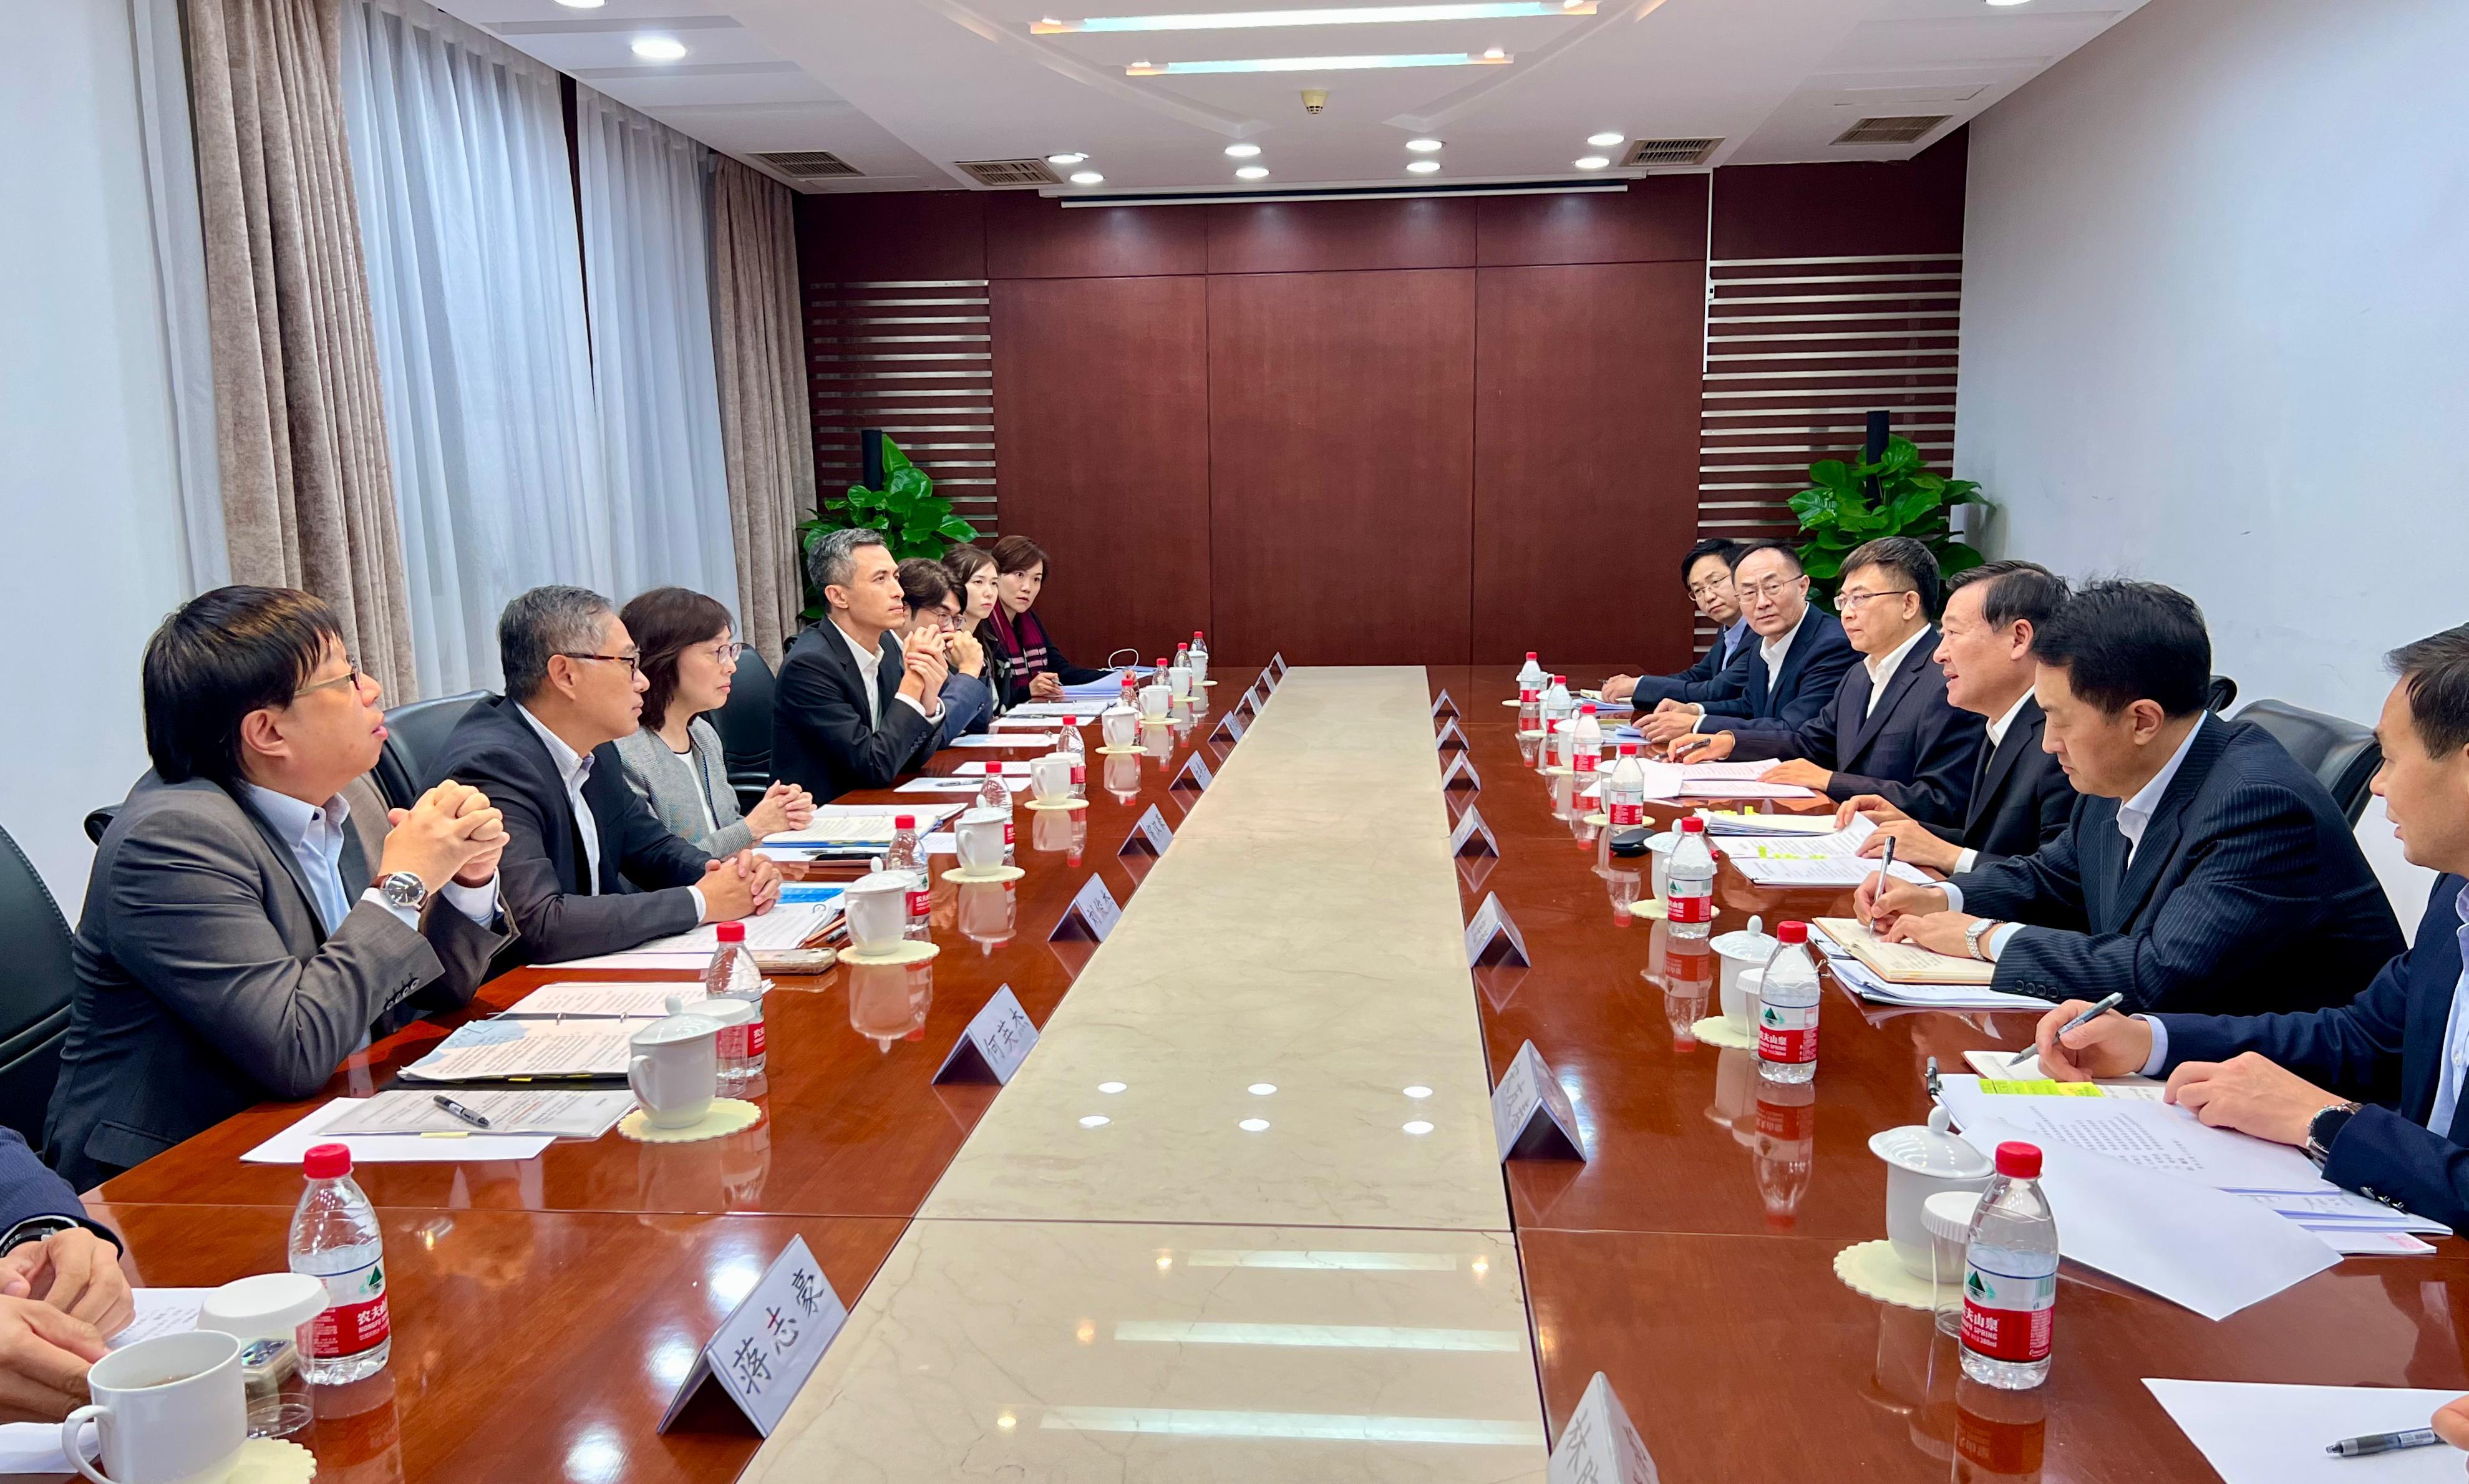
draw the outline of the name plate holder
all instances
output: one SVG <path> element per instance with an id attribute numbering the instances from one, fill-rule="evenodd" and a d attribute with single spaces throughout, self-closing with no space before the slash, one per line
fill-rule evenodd
<path id="1" fill-rule="evenodd" d="M 1005 1086 L 1038 1040 L 1038 1032 L 1008 985 L 1004 983 L 973 1018 L 931 1080 L 936 1083 L 958 1080 L 991 1081 Z"/>
<path id="2" fill-rule="evenodd" d="M 1480 856 L 1498 857 L 1500 853 L 1495 838 L 1476 807 L 1470 804 L 1459 820 L 1450 839 L 1451 855 L 1454 859 Z"/>
<path id="3" fill-rule="evenodd" d="M 1488 893 L 1465 930 L 1465 946 L 1469 968 L 1504 963 L 1531 967 L 1531 960 L 1519 931 L 1499 901 L 1496 893 Z"/>
<path id="4" fill-rule="evenodd" d="M 1451 754 L 1442 775 L 1442 787 L 1444 791 L 1455 790 L 1480 790 L 1482 786 L 1479 775 L 1471 762 L 1469 754 L 1462 751 Z"/>
<path id="5" fill-rule="evenodd" d="M 1273 681 L 1281 682 L 1288 669 L 1281 652 L 1273 654 L 1269 668 Z"/>
<path id="6" fill-rule="evenodd" d="M 1142 814 L 1118 852 L 1119 857 L 1144 854 L 1150 857 L 1162 857 L 1173 838 L 1171 828 L 1157 806 L 1153 803 Z"/>
<path id="7" fill-rule="evenodd" d="M 1572 1103 L 1531 1040 L 1524 1042 L 1493 1091 L 1491 1108 L 1499 1158 L 1586 1159 Z"/>
<path id="8" fill-rule="evenodd" d="M 1188 757 L 1186 762 L 1168 785 L 1168 794 L 1187 789 L 1196 793 L 1205 793 L 1213 781 L 1213 777 L 1204 759 L 1196 753 Z"/>
<path id="9" fill-rule="evenodd" d="M 1231 712 L 1224 716 L 1211 733 L 1211 742 L 1223 738 L 1228 751 L 1243 737 L 1245 727 L 1237 712 Z"/>
<path id="10" fill-rule="evenodd" d="M 1049 942 L 1074 942 L 1102 943 L 1119 920 L 1122 910 L 1100 876 L 1094 872 L 1072 899 L 1065 913 L 1049 936 Z"/>
<path id="11" fill-rule="evenodd" d="M 1564 1427 L 1549 1462 L 1545 1484 L 1660 1484 L 1658 1470 L 1604 1374 L 1594 1375 Z"/>
<path id="12" fill-rule="evenodd" d="M 1252 688 L 1247 688 L 1229 714 L 1235 715 L 1251 713 L 1256 719 L 1263 699 L 1260 693 L 1261 683 L 1256 681 Z"/>
<path id="13" fill-rule="evenodd" d="M 715 1384 L 767 1440 L 847 1318 L 847 1311 L 801 1237 L 794 1237 L 753 1288 L 720 1326 L 680 1385 L 656 1430 L 666 1432 L 697 1394 Z"/>
<path id="14" fill-rule="evenodd" d="M 1468 744 L 1455 718 L 1445 723 L 1436 736 L 1435 747 L 1437 752 L 1453 752 L 1463 754 L 1468 750 Z"/>
<path id="15" fill-rule="evenodd" d="M 1447 691 L 1444 687 L 1433 702 L 1430 714 L 1434 718 L 1438 718 L 1444 714 L 1455 719 L 1461 714 Z"/>

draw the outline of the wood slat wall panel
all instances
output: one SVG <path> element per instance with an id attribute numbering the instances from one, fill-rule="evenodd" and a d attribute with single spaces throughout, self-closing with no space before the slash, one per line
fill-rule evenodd
<path id="1" fill-rule="evenodd" d="M 860 430 L 881 427 L 988 540 L 1000 532 L 991 302 L 986 279 L 809 281 L 805 287 L 809 369 L 818 482 L 822 498 L 836 498 L 861 479 Z"/>

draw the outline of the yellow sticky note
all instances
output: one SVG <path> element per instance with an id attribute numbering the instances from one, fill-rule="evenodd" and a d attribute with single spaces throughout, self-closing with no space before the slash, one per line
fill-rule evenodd
<path id="1" fill-rule="evenodd" d="M 1983 1093 L 1996 1095 L 2024 1095 L 2101 1098 L 2107 1095 L 2097 1084 L 2086 1082 L 2062 1082 L 2052 1079 L 2016 1080 L 1985 1079 L 1979 1085 Z"/>

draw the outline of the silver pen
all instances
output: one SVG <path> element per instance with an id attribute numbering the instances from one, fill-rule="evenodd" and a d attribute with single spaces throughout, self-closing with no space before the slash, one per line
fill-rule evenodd
<path id="1" fill-rule="evenodd" d="M 2060 1028 L 2057 1036 L 2061 1037 L 2074 1030 L 2083 1027 L 2122 1003 L 2122 992 L 2112 992 L 2088 1008 Z"/>
<path id="2" fill-rule="evenodd" d="M 476 1127 L 486 1129 L 492 1126 L 490 1120 L 484 1116 L 441 1094 L 433 1096 L 433 1102 L 455 1119 Z"/>
<path id="3" fill-rule="evenodd" d="M 1881 896 L 1891 881 L 1889 874 L 1894 859 L 1896 837 L 1890 833 L 1886 835 L 1878 874 L 1878 889 L 1875 896 Z M 1873 896 L 1871 918 L 1863 924 L 1874 938 L 1877 932 L 1874 924 L 1876 901 Z"/>
<path id="4" fill-rule="evenodd" d="M 2364 1435 L 2342 1440 L 2325 1447 L 2326 1455 L 2344 1458 L 2369 1456 L 2390 1451 L 2434 1446 L 2441 1441 L 2433 1428 L 2418 1428 L 2399 1432 Z"/>

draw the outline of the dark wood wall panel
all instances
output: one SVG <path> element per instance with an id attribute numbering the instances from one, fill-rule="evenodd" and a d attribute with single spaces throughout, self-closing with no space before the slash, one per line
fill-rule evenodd
<path id="1" fill-rule="evenodd" d="M 1732 167 L 1716 173 L 1711 230 L 1711 256 L 1717 260 L 1829 256 L 1870 258 L 1895 254 L 1959 253 L 1963 247 L 1964 196 L 1968 158 L 1968 129 L 1959 129 L 1919 155 L 1900 162 Z"/>
<path id="2" fill-rule="evenodd" d="M 1291 663 L 1459 662 L 1468 654 L 1475 283 L 1470 269 L 1220 275 L 1209 279 L 1212 645 L 1229 656 L 1258 657 L 1281 650 Z"/>
<path id="3" fill-rule="evenodd" d="M 847 282 L 890 280 L 983 279 L 987 276 L 983 195 L 958 192 L 810 196 L 798 198 L 797 224 L 802 272 L 807 281 Z"/>
<path id="4" fill-rule="evenodd" d="M 1017 192 L 986 196 L 986 256 L 989 278 L 1040 278 L 1202 273 L 1206 267 L 1207 222 L 1204 208 L 1086 207 L 1064 209 L 1051 199 Z"/>
<path id="5" fill-rule="evenodd" d="M 1476 260 L 1483 267 L 1521 265 L 1703 260 L 1706 243 L 1707 175 L 1673 175 L 1641 179 L 1620 194 L 1549 195 L 1494 197 L 1478 202 Z"/>
<path id="6" fill-rule="evenodd" d="M 1398 200 L 1285 202 L 1213 205 L 1196 209 L 1208 213 L 1208 268 L 1212 273 L 1283 272 L 1470 267 L 1475 263 L 1475 201 L 1462 199 L 1425 198 Z"/>
<path id="7" fill-rule="evenodd" d="M 1073 661 L 1096 665 L 1118 645 L 1138 646 L 1144 660 L 1211 622 L 1210 438 L 1206 282 L 1198 276 L 998 280 L 992 287 L 997 434 L 1005 471 L 1003 495 L 1004 528 L 1031 535 L 1048 551 L 1052 567 L 1038 612 Z"/>
<path id="8" fill-rule="evenodd" d="M 1513 662 L 1532 647 L 1568 662 L 1594 661 L 1662 672 L 1683 667 L 1691 657 L 1691 611 L 1674 573 L 1696 524 L 1701 264 L 1692 261 L 1487 268 L 1478 275 L 1471 643 L 1473 663 Z"/>

